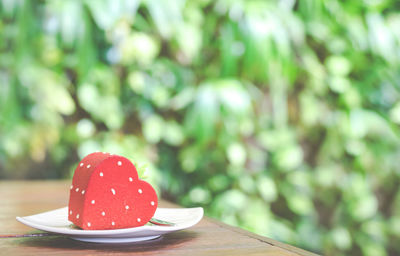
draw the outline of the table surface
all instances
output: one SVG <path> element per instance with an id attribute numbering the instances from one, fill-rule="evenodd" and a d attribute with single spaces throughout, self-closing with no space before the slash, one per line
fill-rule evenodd
<path id="1" fill-rule="evenodd" d="M 133 255 L 137 254 L 144 255 L 224 255 L 261 255 L 270 256 L 274 255 L 291 256 L 310 256 L 315 254 L 238 228 L 232 227 L 205 216 L 200 223 L 189 229 L 167 234 L 158 239 L 144 242 L 127 244 L 99 244 L 76 241 L 64 236 L 27 237 L 19 238 L 0 238 L 0 255 L 93 255 L 128 254 Z M 70 181 L 1 181 L 0 186 L 0 235 L 16 235 L 33 233 L 37 231 L 14 220 L 16 216 L 26 216 L 66 206 L 68 201 Z M 160 207 L 176 207 L 176 205 L 161 200 Z"/>

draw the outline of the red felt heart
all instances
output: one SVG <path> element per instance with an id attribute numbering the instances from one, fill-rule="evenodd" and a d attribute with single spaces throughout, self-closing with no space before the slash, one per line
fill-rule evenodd
<path id="1" fill-rule="evenodd" d="M 126 158 L 108 153 L 97 152 L 88 155 L 79 163 L 75 171 L 70 191 L 70 196 L 68 210 L 68 219 L 73 223 L 83 229 L 97 230 L 104 229 L 114 229 L 141 226 L 147 223 L 153 216 L 157 208 L 158 202 L 156 192 L 150 184 L 138 178 L 136 167 Z"/>

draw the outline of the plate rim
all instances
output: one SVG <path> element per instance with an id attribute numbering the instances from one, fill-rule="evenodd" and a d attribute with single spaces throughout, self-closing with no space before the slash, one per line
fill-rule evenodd
<path id="1" fill-rule="evenodd" d="M 183 223 L 182 225 L 172 226 L 145 226 L 147 225 L 136 227 L 119 229 L 99 230 L 80 230 L 68 229 L 50 226 L 45 225 L 37 223 L 26 218 L 32 217 L 37 215 L 59 210 L 60 211 L 69 207 L 63 207 L 27 216 L 17 216 L 16 220 L 23 224 L 36 229 L 48 232 L 53 233 L 72 236 L 94 236 L 109 235 L 110 237 L 114 235 L 120 235 L 132 233 L 134 234 L 145 231 L 149 231 L 165 233 L 176 231 L 188 228 L 193 226 L 197 224 L 202 219 L 204 214 L 204 210 L 202 207 L 182 208 L 162 208 L 158 207 L 157 210 L 165 210 L 169 211 L 174 210 L 181 211 L 194 210 L 198 215 L 192 220 L 188 223 Z"/>

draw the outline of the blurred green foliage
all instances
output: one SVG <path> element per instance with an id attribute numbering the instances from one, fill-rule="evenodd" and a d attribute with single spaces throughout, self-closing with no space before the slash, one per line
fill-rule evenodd
<path id="1" fill-rule="evenodd" d="M 264 235 L 327 255 L 356 255 L 379 256 L 400 254 L 400 172 L 400 28 L 400 5 L 394 0 L 339 1 L 335 0 L 274 1 L 216 0 L 143 0 L 25 1 L 1 0 L 0 39 L 0 178 L 69 178 L 78 160 L 92 151 L 101 150 L 123 155 L 148 165 L 147 176 L 165 197 L 187 206 L 204 205 L 207 214 Z"/>

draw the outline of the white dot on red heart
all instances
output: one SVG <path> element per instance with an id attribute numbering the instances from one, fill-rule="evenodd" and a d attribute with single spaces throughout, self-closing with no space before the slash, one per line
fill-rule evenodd
<path id="1" fill-rule="evenodd" d="M 90 168 L 91 167 L 90 163 L 88 166 L 87 164 L 87 168 Z"/>
<path id="2" fill-rule="evenodd" d="M 85 164 L 83 163 L 81 163 L 80 166 L 81 167 Z"/>
<path id="3" fill-rule="evenodd" d="M 79 190 L 79 188 L 75 188 L 77 189 L 74 191 L 78 192 Z"/>
<path id="4" fill-rule="evenodd" d="M 115 222 L 111 222 L 111 223 L 114 227 L 115 223 Z"/>
<path id="5" fill-rule="evenodd" d="M 95 204 L 95 200 L 93 200 L 92 199 L 91 204 Z"/>
<path id="6" fill-rule="evenodd" d="M 131 177 L 129 177 L 129 181 L 132 182 L 133 180 L 133 178 Z"/>
<path id="7" fill-rule="evenodd" d="M 71 211 L 70 209 L 69 214 L 72 215 L 72 210 Z"/>
<path id="8" fill-rule="evenodd" d="M 155 204 L 155 202 L 153 201 L 151 201 L 151 205 L 154 206 Z"/>
<path id="9" fill-rule="evenodd" d="M 139 218 L 136 219 L 138 220 L 136 221 L 141 222 L 141 219 Z"/>
<path id="10" fill-rule="evenodd" d="M 104 211 L 100 214 L 103 216 L 105 216 L 105 212 Z"/>
<path id="11" fill-rule="evenodd" d="M 87 226 L 90 227 L 91 225 L 90 221 L 89 223 L 88 221 Z"/>
<path id="12" fill-rule="evenodd" d="M 128 211 L 129 207 L 128 204 L 127 206 L 126 204 L 125 209 L 127 209 Z"/>
<path id="13" fill-rule="evenodd" d="M 111 188 L 111 191 L 114 196 L 116 193 L 115 189 Z"/>
<path id="14" fill-rule="evenodd" d="M 100 177 L 103 177 L 103 172 L 101 172 L 99 173 Z"/>
<path id="15" fill-rule="evenodd" d="M 77 213 L 76 218 L 79 219 L 79 214 L 78 215 Z"/>
<path id="16" fill-rule="evenodd" d="M 138 189 L 138 191 L 141 195 L 143 191 L 142 190 L 142 189 Z"/>
<path id="17" fill-rule="evenodd" d="M 120 162 L 119 160 L 117 164 L 119 165 L 117 166 L 119 166 L 123 165 L 122 164 L 121 160 Z"/>
<path id="18" fill-rule="evenodd" d="M 82 195 L 85 194 L 85 190 L 82 190 L 81 194 L 82 192 Z"/>
<path id="19" fill-rule="evenodd" d="M 73 189 L 73 185 L 71 185 L 70 187 L 71 191 Z"/>

